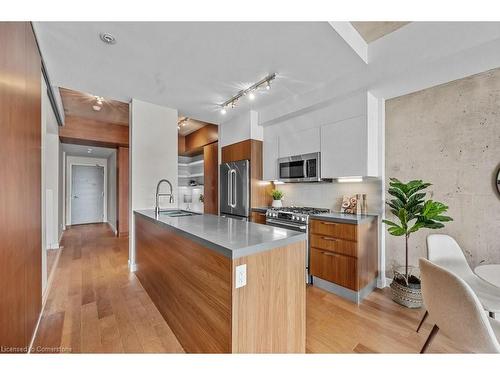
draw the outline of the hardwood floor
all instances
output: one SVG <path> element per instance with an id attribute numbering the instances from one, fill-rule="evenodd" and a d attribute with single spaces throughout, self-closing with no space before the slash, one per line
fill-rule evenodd
<path id="1" fill-rule="evenodd" d="M 62 242 L 64 247 L 62 251 L 34 345 L 33 352 L 73 352 L 77 353 L 110 352 L 126 352 L 130 353 L 153 352 L 183 352 L 182 348 L 166 323 L 133 273 L 128 273 L 128 238 L 116 238 L 106 224 L 91 224 L 72 227 L 65 231 Z"/>
<path id="2" fill-rule="evenodd" d="M 71 227 L 63 236 L 63 248 L 33 348 L 33 352 L 57 352 L 90 353 L 95 352 L 126 353 L 154 352 L 169 353 L 182 353 L 183 349 L 134 274 L 129 273 L 127 265 L 128 255 L 128 239 L 115 237 L 107 225 L 94 224 Z M 414 332 L 424 311 L 406 309 L 391 301 L 389 289 L 375 291 L 360 306 L 314 287 L 307 287 L 307 303 L 306 352 L 314 353 L 418 353 L 432 326 L 431 318 L 424 324 L 419 334 Z M 456 346 L 439 333 L 428 352 L 461 352 L 460 348 Z"/>

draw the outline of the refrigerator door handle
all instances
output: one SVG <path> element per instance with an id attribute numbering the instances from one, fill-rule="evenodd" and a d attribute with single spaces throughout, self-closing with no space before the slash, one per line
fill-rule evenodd
<path id="1" fill-rule="evenodd" d="M 231 175 L 232 169 L 229 169 L 227 172 L 227 201 L 228 199 L 227 205 L 230 207 L 232 207 L 232 180 Z"/>
<path id="2" fill-rule="evenodd" d="M 230 171 L 231 189 L 231 202 L 230 206 L 233 208 L 236 208 L 237 204 L 237 192 L 236 175 L 236 171 L 235 169 L 231 169 Z"/>

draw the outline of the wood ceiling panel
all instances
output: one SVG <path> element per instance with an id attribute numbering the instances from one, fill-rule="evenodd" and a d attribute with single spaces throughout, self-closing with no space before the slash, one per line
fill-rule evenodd
<path id="1" fill-rule="evenodd" d="M 363 38 L 367 42 L 365 43 L 370 43 L 386 35 L 391 33 L 404 26 L 410 22 L 399 22 L 377 21 L 371 21 L 369 22 L 350 22 L 353 26 Z"/>
<path id="2" fill-rule="evenodd" d="M 78 117 L 103 122 L 128 126 L 129 120 L 129 107 L 128 103 L 108 99 L 104 98 L 101 110 L 96 112 L 92 107 L 96 103 L 95 96 L 90 94 L 76 91 L 64 88 L 59 88 L 63 104 L 65 116 Z"/>

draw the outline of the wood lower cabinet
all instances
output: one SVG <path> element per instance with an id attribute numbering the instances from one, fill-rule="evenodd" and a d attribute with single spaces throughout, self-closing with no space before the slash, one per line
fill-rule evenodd
<path id="1" fill-rule="evenodd" d="M 314 219 L 310 221 L 310 259 L 311 275 L 349 289 L 353 291 L 359 291 L 374 281 L 378 275 L 378 250 L 377 221 L 374 217 L 371 221 L 358 224 L 350 224 Z"/>
<path id="2" fill-rule="evenodd" d="M 262 212 L 254 211 L 252 211 L 251 214 L 250 220 L 255 223 L 266 224 L 266 214 Z"/>
<path id="3" fill-rule="evenodd" d="M 338 254 L 333 252 L 315 248 L 311 248 L 311 271 L 313 275 L 325 280 L 332 282 L 352 290 L 359 290 L 359 284 L 357 276 L 357 258 Z"/>

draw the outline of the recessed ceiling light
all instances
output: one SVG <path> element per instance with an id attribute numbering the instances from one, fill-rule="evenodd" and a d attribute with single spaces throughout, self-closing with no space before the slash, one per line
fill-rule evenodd
<path id="1" fill-rule="evenodd" d="M 100 33 L 99 35 L 101 40 L 105 43 L 111 45 L 116 44 L 116 39 L 112 34 L 108 33 Z"/>

